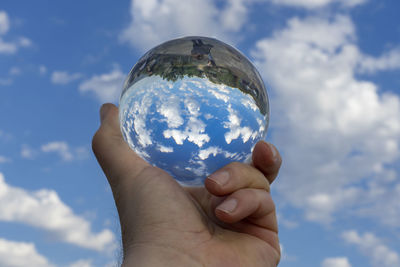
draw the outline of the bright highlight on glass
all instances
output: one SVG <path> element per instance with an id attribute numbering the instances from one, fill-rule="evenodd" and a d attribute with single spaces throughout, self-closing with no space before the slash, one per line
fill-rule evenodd
<path id="1" fill-rule="evenodd" d="M 148 51 L 133 68 L 126 79 L 120 101 L 119 114 L 122 133 L 129 146 L 146 161 L 168 172 L 183 186 L 201 186 L 208 175 L 232 161 L 250 161 L 252 150 L 256 142 L 265 138 L 269 117 L 269 109 L 267 93 L 261 77 L 250 61 L 234 48 L 216 39 L 195 36 L 177 39 L 166 42 Z"/>

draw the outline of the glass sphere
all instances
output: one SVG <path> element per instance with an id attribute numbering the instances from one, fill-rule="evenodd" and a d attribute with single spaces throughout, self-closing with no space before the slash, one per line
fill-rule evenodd
<path id="1" fill-rule="evenodd" d="M 131 70 L 124 84 L 120 100 L 119 115 L 121 130 L 126 141 L 135 152 L 148 162 L 168 172 L 183 186 L 201 186 L 207 176 L 232 161 L 250 162 L 254 144 L 265 138 L 269 117 L 269 105 L 265 86 L 258 72 L 250 61 L 236 49 L 216 39 L 195 36 L 177 39 L 166 42 L 148 51 Z"/>

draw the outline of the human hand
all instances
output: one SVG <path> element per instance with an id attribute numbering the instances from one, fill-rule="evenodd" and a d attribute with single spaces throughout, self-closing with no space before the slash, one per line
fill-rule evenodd
<path id="1" fill-rule="evenodd" d="M 274 204 L 269 192 L 269 186 L 277 175 L 282 161 L 276 148 L 260 141 L 254 148 L 252 165 L 237 162 L 229 164 L 208 177 L 205 182 L 205 187 L 182 187 L 166 172 L 149 164 L 137 155 L 124 140 L 120 131 L 117 106 L 106 104 L 101 107 L 101 126 L 93 138 L 93 150 L 110 184 L 120 218 L 124 258 L 122 266 L 255 266 L 276 266 L 280 258 L 280 250 L 278 236 L 278 228 Z"/>

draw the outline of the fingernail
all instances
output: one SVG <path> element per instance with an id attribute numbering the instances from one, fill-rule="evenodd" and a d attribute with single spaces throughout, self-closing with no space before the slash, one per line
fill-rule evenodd
<path id="1" fill-rule="evenodd" d="M 103 104 L 100 109 L 100 118 L 101 124 L 105 118 L 107 113 L 108 113 L 109 107 L 108 105 Z"/>
<path id="2" fill-rule="evenodd" d="M 266 142 L 269 147 L 272 154 L 272 157 L 275 159 L 277 159 L 277 153 L 278 155 L 277 150 L 275 147 L 275 146 L 268 142 Z"/>
<path id="3" fill-rule="evenodd" d="M 216 183 L 220 186 L 222 186 L 226 184 L 228 182 L 229 178 L 229 173 L 226 171 L 220 171 L 215 173 L 214 173 L 209 176 L 209 179 L 213 180 Z"/>
<path id="4" fill-rule="evenodd" d="M 231 198 L 225 201 L 216 208 L 224 212 L 228 213 L 232 213 L 235 209 L 237 205 L 237 201 L 235 198 Z"/>

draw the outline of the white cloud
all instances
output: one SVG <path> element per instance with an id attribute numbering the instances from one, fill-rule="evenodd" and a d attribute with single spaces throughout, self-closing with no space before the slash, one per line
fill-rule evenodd
<path id="1" fill-rule="evenodd" d="M 332 223 L 333 219 L 332 215 L 336 212 L 350 203 L 353 203 L 359 199 L 363 192 L 359 189 L 354 187 L 345 188 L 334 192 L 326 193 L 316 193 L 306 197 L 306 204 L 308 208 L 305 212 L 306 218 L 311 221 L 322 222 L 327 224 Z"/>
<path id="2" fill-rule="evenodd" d="M 166 96 L 166 100 L 164 97 L 163 102 L 162 102 L 157 109 L 158 112 L 165 117 L 169 128 L 177 128 L 183 124 L 184 122 L 183 118 L 179 115 L 181 114 L 180 109 L 180 99 L 176 96 L 172 94 L 168 96 Z"/>
<path id="3" fill-rule="evenodd" d="M 0 78 L 0 85 L 7 86 L 13 84 L 14 80 L 14 77 L 20 75 L 22 73 L 20 68 L 14 66 L 10 68 L 6 76 L 6 78 Z M 1 46 L 1 38 L 0 40 L 0 45 Z M 3 49 L 0 46 L 0 49 L 0 50 Z"/>
<path id="4" fill-rule="evenodd" d="M 199 150 L 199 152 L 198 157 L 202 160 L 208 159 L 210 155 L 216 156 L 219 154 L 225 155 L 223 156 L 227 158 L 232 158 L 238 154 L 236 153 L 231 153 L 220 148 L 218 147 L 212 146 L 205 149 Z"/>
<path id="5" fill-rule="evenodd" d="M 130 12 L 132 19 L 129 26 L 122 32 L 120 37 L 122 41 L 130 43 L 133 46 L 145 50 L 150 48 L 164 41 L 174 38 L 190 35 L 212 36 L 230 42 L 234 41 L 233 33 L 239 32 L 244 26 L 247 19 L 248 12 L 247 1 L 239 0 L 227 1 L 220 10 L 215 1 L 209 0 L 189 0 L 185 1 L 175 0 L 152 0 L 146 1 L 132 0 Z"/>
<path id="6" fill-rule="evenodd" d="M 143 97 L 142 101 L 132 101 L 128 99 L 124 98 L 121 99 L 120 107 L 120 111 L 126 119 L 125 123 L 125 127 L 122 127 L 124 135 L 127 139 L 129 144 L 134 144 L 131 135 L 130 130 L 133 129 L 137 134 L 138 143 L 144 148 L 152 144 L 152 140 L 151 136 L 152 130 L 146 127 L 146 118 L 153 102 L 153 95 L 148 93 L 150 89 Z M 146 158 L 148 158 L 147 152 L 141 151 L 137 145 L 135 151 Z M 145 86 L 145 84 L 141 84 L 145 81 L 143 79 L 136 84 L 140 86 L 142 85 Z M 124 101 L 130 101 L 129 104 L 124 103 Z M 152 92 L 156 93 L 156 91 L 151 90 Z"/>
<path id="7" fill-rule="evenodd" d="M 352 7 L 366 2 L 368 0 L 269 0 L 274 4 L 290 6 L 307 8 L 308 9 L 313 9 L 325 7 L 332 4 L 337 3 L 338 3 L 345 7 Z"/>
<path id="8" fill-rule="evenodd" d="M 9 32 L 10 28 L 10 21 L 8 15 L 5 11 L 1 10 L 0 11 L 0 54 L 12 54 L 16 53 L 19 48 L 22 47 L 28 47 L 32 44 L 31 40 L 25 37 L 20 37 L 16 40 L 11 42 L 4 41 L 2 35 L 4 35 Z"/>
<path id="9" fill-rule="evenodd" d="M 6 54 L 12 54 L 16 52 L 18 48 L 18 47 L 15 43 L 11 43 L 3 41 L 1 37 L 0 38 L 0 55 L 1 53 Z"/>
<path id="10" fill-rule="evenodd" d="M 324 267 L 351 267 L 351 265 L 349 262 L 348 258 L 344 257 L 336 257 L 332 258 L 327 258 L 323 261 L 321 266 Z"/>
<path id="11" fill-rule="evenodd" d="M 398 164 L 400 140 L 400 101 L 399 96 L 388 93 L 380 92 L 375 84 L 356 77 L 360 63 L 365 57 L 356 45 L 355 27 L 349 17 L 340 15 L 330 19 L 317 17 L 295 18 L 289 20 L 286 27 L 274 33 L 272 37 L 258 41 L 252 53 L 261 72 L 273 91 L 271 125 L 274 129 L 272 140 L 281 149 L 285 156 L 285 164 L 281 170 L 281 176 L 275 187 L 285 199 L 294 206 L 304 208 L 306 219 L 326 223 L 332 222 L 334 214 L 343 213 L 352 208 L 356 215 L 367 217 L 385 224 L 389 223 L 388 215 L 377 218 L 372 209 L 379 209 L 373 202 L 379 199 L 376 194 L 377 185 L 387 194 L 381 196 L 380 204 L 385 203 L 385 210 L 392 210 L 390 222 L 392 226 L 395 220 L 400 221 L 400 211 L 395 201 L 396 195 L 396 179 L 389 180 L 385 178 L 388 172 L 392 172 L 395 178 L 398 174 L 389 168 Z M 358 187 L 358 183 L 366 183 L 368 187 Z"/>
<path id="12" fill-rule="evenodd" d="M 283 214 L 278 212 L 277 215 L 277 217 L 279 224 L 284 226 L 289 229 L 294 229 L 298 227 L 299 226 L 299 222 L 295 220 L 289 219 L 291 218 L 286 218 Z"/>
<path id="13" fill-rule="evenodd" d="M 41 146 L 41 151 L 45 153 L 56 153 L 60 156 L 63 161 L 80 160 L 86 159 L 88 155 L 88 150 L 84 147 L 79 147 L 71 148 L 66 141 L 54 141 L 45 144 Z M 26 145 L 22 147 L 21 155 L 25 158 L 31 159 L 38 153 L 31 149 Z"/>
<path id="14" fill-rule="evenodd" d="M 400 266 L 400 258 L 399 254 L 385 245 L 383 241 L 374 235 L 373 233 L 367 232 L 362 235 L 360 235 L 357 231 L 351 230 L 342 233 L 342 237 L 347 243 L 355 245 L 359 248 L 364 255 L 370 259 L 372 266 L 377 267 L 387 267 Z"/>
<path id="15" fill-rule="evenodd" d="M 231 104 L 229 104 L 227 109 L 229 113 L 228 119 L 229 121 L 228 122 L 224 122 L 224 127 L 229 129 L 229 131 L 224 134 L 225 140 L 227 144 L 229 144 L 234 140 L 240 137 L 242 138 L 243 143 L 245 143 L 251 138 L 254 140 L 257 136 L 258 132 L 253 132 L 250 127 L 244 126 L 246 127 L 241 127 L 241 118 L 238 113 L 231 106 Z"/>
<path id="16" fill-rule="evenodd" d="M 229 94 L 231 92 L 225 92 L 221 90 L 216 91 L 218 90 L 211 89 L 212 87 L 207 91 L 211 94 L 215 96 L 215 98 L 223 101 L 226 103 L 228 103 L 230 99 Z M 225 86 L 221 86 L 222 89 Z"/>
<path id="17" fill-rule="evenodd" d="M 114 248 L 114 242 L 115 238 L 111 230 L 105 229 L 98 233 L 92 233 L 90 222 L 74 213 L 71 208 L 61 201 L 58 195 L 55 191 L 46 189 L 30 192 L 18 187 L 14 187 L 6 183 L 3 174 L 0 173 L 0 204 L 0 221 L 11 222 L 18 222 L 33 226 L 45 230 L 54 235 L 54 237 L 62 241 L 82 247 L 95 250 L 102 251 L 107 249 Z"/>
<path id="18" fill-rule="evenodd" d="M 187 138 L 188 137 L 187 134 L 182 131 L 174 129 L 168 129 L 163 132 L 163 136 L 166 138 L 173 138 L 176 143 L 176 144 L 181 145 L 183 144 L 183 140 L 184 142 Z"/>
<path id="19" fill-rule="evenodd" d="M 99 101 L 103 103 L 106 102 L 117 102 L 119 98 L 126 75 L 116 66 L 110 73 L 107 73 L 93 76 L 89 79 L 82 82 L 79 86 L 79 90 L 84 93 L 87 92 L 93 92 Z"/>
<path id="20" fill-rule="evenodd" d="M 8 32 L 10 25 L 8 15 L 5 11 L 1 10 L 0 11 L 0 35 L 2 35 Z"/>
<path id="21" fill-rule="evenodd" d="M 227 31 L 239 31 L 247 20 L 248 11 L 248 7 L 245 5 L 250 1 L 242 0 L 230 0 L 225 3 L 226 7 L 221 11 L 220 12 L 220 21 L 223 29 Z"/>
<path id="22" fill-rule="evenodd" d="M 174 151 L 173 147 L 169 147 L 161 145 L 157 145 L 158 150 L 164 153 L 172 153 Z"/>
<path id="23" fill-rule="evenodd" d="M 5 240 L 7 239 L 0 238 L 0 265 L 4 267 L 23 267 L 27 266 L 36 267 L 55 267 L 44 256 L 38 253 L 34 244 L 29 242 L 20 242 Z"/>
<path id="24" fill-rule="evenodd" d="M 368 189 L 363 194 L 365 201 L 364 205 L 357 211 L 357 214 L 362 217 L 373 218 L 386 225 L 391 227 L 398 228 L 399 224 L 400 216 L 400 204 L 399 200 L 400 192 L 400 183 L 396 182 L 396 173 L 392 170 L 388 170 L 390 171 L 381 172 L 377 178 L 373 181 L 368 184 Z"/>
<path id="25" fill-rule="evenodd" d="M 64 85 L 70 83 L 79 79 L 83 76 L 82 75 L 81 73 L 75 73 L 69 74 L 68 72 L 64 71 L 54 71 L 51 76 L 51 82 L 55 84 L 59 84 Z M 40 69 L 41 73 L 43 69 Z"/>
<path id="26" fill-rule="evenodd" d="M 169 96 L 162 92 L 165 90 L 164 85 L 156 83 L 152 89 L 146 92 L 149 94 L 157 96 L 161 103 L 156 105 L 158 105 L 157 111 L 166 118 L 167 118 L 168 128 L 162 132 L 165 138 L 173 138 L 176 144 L 181 145 L 186 140 L 195 144 L 199 147 L 201 147 L 205 144 L 210 141 L 210 137 L 205 131 L 206 125 L 202 120 L 198 118 L 201 115 L 200 110 L 200 105 L 196 100 L 191 98 L 189 94 L 185 94 L 189 91 L 190 83 L 185 81 L 180 86 L 180 91 L 185 92 L 182 100 L 174 96 Z M 147 94 L 142 102 L 151 103 L 151 100 Z M 185 125 L 184 129 L 170 129 L 182 126 Z M 181 101 L 183 101 L 185 109 L 180 108 Z M 186 115 L 185 120 L 181 117 L 184 113 Z M 194 93 L 199 94 L 199 91 Z"/>
<path id="27" fill-rule="evenodd" d="M 210 141 L 210 138 L 208 134 L 204 133 L 206 125 L 199 119 L 195 117 L 189 117 L 185 130 L 169 129 L 163 131 L 163 136 L 166 138 L 173 138 L 177 144 L 182 145 L 183 141 L 187 140 L 195 144 L 199 147 L 202 147 L 206 143 Z"/>
<path id="28" fill-rule="evenodd" d="M 53 152 L 55 152 L 59 154 L 61 158 L 65 161 L 69 161 L 73 159 L 73 156 L 67 143 L 62 141 L 54 141 L 56 142 L 52 142 L 42 145 L 41 150 L 46 153 Z"/>
<path id="29" fill-rule="evenodd" d="M 20 154 L 22 158 L 31 159 L 32 159 L 36 156 L 37 152 L 29 146 L 25 144 L 24 145 L 23 144 L 21 148 L 21 152 Z"/>
<path id="30" fill-rule="evenodd" d="M 374 72 L 378 71 L 387 70 L 399 69 L 400 67 L 400 48 L 396 48 L 391 50 L 390 50 L 385 53 L 379 57 L 378 58 L 366 55 L 364 56 L 362 60 L 360 60 L 360 71 L 363 72 Z"/>
<path id="31" fill-rule="evenodd" d="M 25 37 L 19 37 L 18 40 L 17 44 L 21 47 L 28 47 L 32 45 L 32 41 L 29 39 Z"/>

